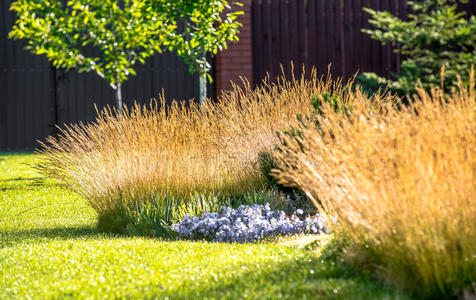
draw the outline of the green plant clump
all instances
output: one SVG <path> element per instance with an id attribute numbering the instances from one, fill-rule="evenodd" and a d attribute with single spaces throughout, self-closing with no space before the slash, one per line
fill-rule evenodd
<path id="1" fill-rule="evenodd" d="M 387 11 L 377 11 L 367 8 L 363 9 L 371 15 L 370 23 L 376 28 L 363 30 L 366 33 L 383 44 L 390 43 L 396 47 L 394 51 L 401 54 L 402 58 L 400 74 L 395 74 L 393 79 L 381 77 L 374 73 L 364 73 L 357 77 L 365 89 L 375 91 L 380 88 L 387 88 L 402 95 L 415 94 L 415 84 L 420 81 L 427 91 L 431 86 L 442 86 L 447 92 L 458 85 L 458 78 L 460 78 L 464 85 L 468 86 L 471 66 L 476 64 L 476 17 L 473 15 L 469 17 L 463 12 L 458 12 L 458 0 L 426 0 L 424 1 L 408 1 L 409 5 L 414 12 L 408 15 L 408 21 L 403 20 Z"/>

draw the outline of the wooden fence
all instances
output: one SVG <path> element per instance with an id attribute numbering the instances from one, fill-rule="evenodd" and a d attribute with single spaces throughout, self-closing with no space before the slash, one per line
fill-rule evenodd
<path id="1" fill-rule="evenodd" d="M 328 65 L 332 63 L 332 75 L 347 78 L 353 76 L 357 71 L 364 72 L 371 71 L 383 76 L 388 76 L 399 72 L 400 56 L 392 52 L 391 45 L 382 46 L 378 41 L 370 39 L 369 35 L 362 33 L 362 29 L 369 28 L 369 14 L 361 9 L 367 7 L 372 9 L 389 11 L 393 14 L 404 18 L 408 12 L 407 0 L 256 0 L 252 3 L 254 80 L 258 85 L 269 71 L 271 79 L 281 75 L 281 64 L 285 73 L 289 77 L 291 73 L 291 60 L 294 65 L 294 75 L 299 75 L 303 65 L 307 71 L 315 66 L 320 74 L 327 74 Z M 476 15 L 476 1 L 472 0 L 466 4 L 462 4 L 461 9 Z"/>
<path id="2" fill-rule="evenodd" d="M 400 16 L 407 15 L 406 0 L 252 0 L 253 61 L 254 83 L 260 83 L 268 71 L 273 79 L 281 73 L 281 63 L 286 74 L 291 75 L 290 61 L 295 63 L 295 75 L 299 75 L 303 65 L 308 70 L 315 66 L 320 74 L 326 74 L 328 64 L 333 62 L 332 73 L 339 76 L 350 77 L 357 71 L 371 71 L 387 76 L 392 72 L 398 72 L 400 57 L 392 53 L 391 46 L 382 46 L 361 32 L 361 28 L 369 28 L 368 15 L 362 11 L 363 6 L 381 10 L 387 10 Z M 6 37 L 14 22 L 14 15 L 8 10 L 11 0 L 0 1 L 0 151 L 32 150 L 38 145 L 35 140 L 43 140 L 46 136 L 55 133 L 55 124 L 86 122 L 95 119 L 94 102 L 100 108 L 114 103 L 113 93 L 106 83 L 94 74 L 79 74 L 74 71 L 54 70 L 44 57 L 32 55 L 25 51 L 23 42 L 10 40 Z M 168 99 L 185 99 L 195 97 L 198 93 L 198 78 L 189 74 L 186 65 L 174 55 L 167 53 L 150 58 L 146 64 L 137 66 L 137 76 L 132 77 L 124 86 L 124 100 L 127 105 L 136 100 L 140 103 L 147 103 L 151 97 L 156 97 L 164 88 Z M 476 0 L 470 0 L 462 9 L 476 15 Z M 209 91 L 213 95 L 214 88 L 210 86 Z"/>

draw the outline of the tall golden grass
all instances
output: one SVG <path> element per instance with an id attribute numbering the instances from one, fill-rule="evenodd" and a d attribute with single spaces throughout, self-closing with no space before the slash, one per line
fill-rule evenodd
<path id="1" fill-rule="evenodd" d="M 131 108 L 125 108 L 123 113 L 118 113 L 113 109 L 108 108 L 99 113 L 96 121 L 92 123 L 71 125 L 62 130 L 58 138 L 49 137 L 41 150 L 42 159 L 37 168 L 47 176 L 55 178 L 84 197 L 99 214 L 106 213 L 113 208 L 119 199 L 145 201 L 158 194 L 186 196 L 192 193 L 212 193 L 224 195 L 234 195 L 259 188 L 265 181 L 257 163 L 259 151 L 271 150 L 277 141 L 275 131 L 286 127 L 296 119 L 296 114 L 308 113 L 311 109 L 309 96 L 327 90 L 343 90 L 341 82 L 334 82 L 329 78 L 321 79 L 313 72 L 309 80 L 302 79 L 281 80 L 276 84 L 266 84 L 254 90 L 246 83 L 244 89 L 235 85 L 232 91 L 225 93 L 215 102 L 208 101 L 201 106 L 192 102 L 173 103 L 170 107 L 165 105 L 163 98 L 147 107 L 135 105 Z"/>
<path id="2" fill-rule="evenodd" d="M 281 183 L 297 185 L 315 200 L 319 199 L 327 213 L 338 216 L 338 224 L 336 230 L 349 237 L 357 247 L 359 256 L 377 265 L 379 270 L 396 285 L 403 287 L 421 297 L 434 298 L 455 296 L 476 283 L 476 105 L 474 80 L 467 89 L 462 87 L 448 96 L 436 87 L 428 93 L 421 89 L 408 106 L 370 100 L 357 90 L 354 95 L 344 100 L 352 107 L 351 111 L 337 112 L 330 106 L 324 106 L 324 116 L 319 117 L 321 127 L 298 124 L 298 129 L 302 131 L 302 138 L 284 137 L 288 146 L 278 156 L 282 170 L 274 170 Z"/>

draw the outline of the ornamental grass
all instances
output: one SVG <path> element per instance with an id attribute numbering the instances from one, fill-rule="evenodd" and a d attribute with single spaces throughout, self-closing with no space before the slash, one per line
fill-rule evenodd
<path id="1" fill-rule="evenodd" d="M 447 298 L 470 294 L 476 282 L 476 101 L 474 80 L 466 88 L 462 86 L 448 95 L 435 87 L 428 93 L 422 89 L 405 105 L 369 99 L 358 90 L 344 100 L 350 109 L 337 111 L 329 104 L 322 106 L 323 113 L 317 117 L 319 125 L 299 123 L 296 128 L 302 133 L 299 137 L 284 136 L 286 146 L 277 154 L 281 170 L 274 170 L 281 183 L 298 186 L 329 214 L 337 216 L 336 230 L 340 235 L 348 237 L 354 246 L 352 254 L 362 262 L 369 263 L 383 278 L 421 298 Z"/>
<path id="2" fill-rule="evenodd" d="M 167 195 L 187 199 L 190 195 L 209 194 L 224 196 L 236 196 L 261 188 L 266 180 L 260 170 L 257 153 L 264 150 L 272 150 L 277 141 L 276 130 L 285 128 L 295 121 L 297 114 L 307 114 L 311 108 L 309 96 L 331 89 L 339 92 L 344 89 L 341 83 L 330 78 L 319 78 L 313 71 L 309 79 L 299 78 L 288 81 L 281 79 L 275 84 L 266 83 L 254 90 L 245 82 L 243 89 L 235 85 L 232 91 L 224 93 L 215 102 L 207 101 L 201 106 L 193 101 L 175 102 L 167 106 L 163 97 L 147 106 L 136 105 L 126 108 L 120 113 L 110 107 L 99 112 L 95 122 L 65 126 L 57 137 L 49 137 L 41 149 L 42 159 L 36 168 L 44 175 L 57 179 L 67 187 L 81 195 L 97 211 L 99 218 L 110 215 L 120 202 L 147 202 Z"/>

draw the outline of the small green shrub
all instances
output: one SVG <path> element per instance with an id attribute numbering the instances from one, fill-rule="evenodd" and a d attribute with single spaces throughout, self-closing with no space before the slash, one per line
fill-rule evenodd
<path id="1" fill-rule="evenodd" d="M 324 92 L 320 94 L 312 94 L 310 97 L 311 104 L 313 108 L 309 115 L 304 114 L 300 114 L 296 115 L 297 124 L 302 125 L 306 127 L 313 124 L 317 128 L 321 128 L 320 122 L 322 121 L 319 119 L 325 117 L 323 109 L 324 106 L 329 106 L 334 112 L 339 113 L 339 112 L 348 113 L 352 108 L 347 104 L 345 104 L 342 97 L 335 93 Z M 282 134 L 289 136 L 298 141 L 303 137 L 301 130 L 296 127 L 291 125 L 288 129 L 282 131 L 277 133 L 280 140 L 280 144 L 285 146 L 286 140 L 279 135 Z"/>
<path id="2" fill-rule="evenodd" d="M 271 187 L 275 187 L 279 189 L 282 189 L 287 188 L 283 186 L 278 184 L 277 179 L 271 175 L 271 171 L 278 168 L 279 167 L 277 163 L 275 158 L 271 152 L 272 151 L 261 151 L 258 155 L 260 170 L 262 174 L 266 179 L 267 183 L 267 185 Z"/>
<path id="3" fill-rule="evenodd" d="M 218 199 L 213 195 L 202 195 L 196 194 L 190 196 L 187 202 L 179 197 L 167 196 L 165 195 L 152 198 L 153 200 L 149 202 L 139 201 L 132 205 L 127 205 L 123 206 L 130 222 L 126 225 L 127 234 L 166 238 L 172 238 L 176 237 L 176 233 L 170 228 L 171 224 L 179 222 L 186 214 L 194 215 L 198 215 L 204 212 L 210 212 L 219 210 L 222 206 Z"/>
<path id="4" fill-rule="evenodd" d="M 334 111 L 339 112 L 340 110 L 344 110 L 346 109 L 343 104 L 343 102 L 340 96 L 334 93 L 323 92 L 322 94 L 318 95 L 311 95 L 311 103 L 317 114 L 322 115 L 323 115 L 322 105 L 325 103 L 329 104 L 333 107 Z"/>

